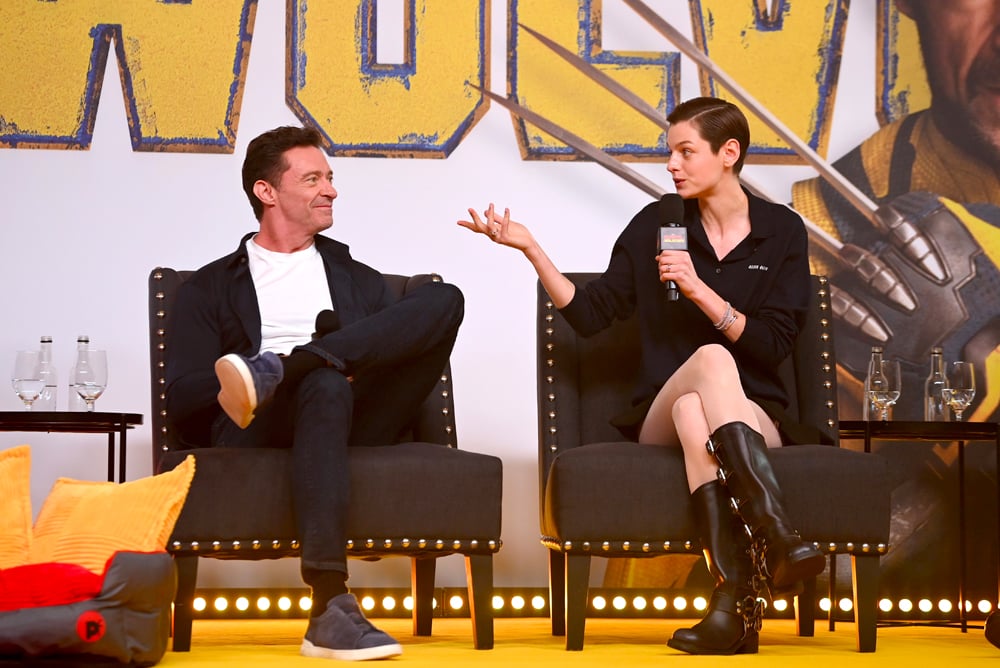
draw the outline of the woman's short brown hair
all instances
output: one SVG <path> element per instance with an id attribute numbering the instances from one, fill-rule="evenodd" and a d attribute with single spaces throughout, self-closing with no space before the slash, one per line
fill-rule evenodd
<path id="1" fill-rule="evenodd" d="M 702 138 L 708 142 L 713 152 L 717 153 L 726 141 L 734 139 L 739 143 L 740 155 L 733 167 L 734 174 L 740 174 L 749 147 L 750 137 L 748 121 L 742 111 L 735 105 L 725 100 L 712 97 L 697 97 L 683 102 L 673 109 L 667 117 L 668 122 L 672 124 L 687 121 L 692 123 Z"/>

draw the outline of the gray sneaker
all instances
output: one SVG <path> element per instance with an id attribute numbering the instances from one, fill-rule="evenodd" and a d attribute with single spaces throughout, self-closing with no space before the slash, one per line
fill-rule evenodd
<path id="1" fill-rule="evenodd" d="M 283 376 L 283 366 L 279 357 L 273 352 L 265 352 L 249 358 L 233 353 L 224 356 L 215 362 L 215 371 L 221 387 L 218 397 L 219 404 L 234 423 L 245 429 L 252 421 L 257 408 L 266 404 L 273 396 L 276 388 Z"/>
<path id="2" fill-rule="evenodd" d="M 402 651 L 400 644 L 390 636 L 374 627 L 364 616 L 353 593 L 345 593 L 332 598 L 323 614 L 317 617 L 310 618 L 300 652 L 304 657 L 323 658 L 350 661 L 384 659 L 400 655 Z"/>

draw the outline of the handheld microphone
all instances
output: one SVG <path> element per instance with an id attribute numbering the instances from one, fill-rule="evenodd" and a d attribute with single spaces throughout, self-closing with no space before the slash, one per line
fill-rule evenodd
<path id="1" fill-rule="evenodd" d="M 659 200 L 657 212 L 659 218 L 663 221 L 663 226 L 659 227 L 658 244 L 659 250 L 688 250 L 687 228 L 681 225 L 684 215 L 684 206 L 683 199 L 675 193 L 667 193 Z M 672 279 L 665 282 L 668 301 L 677 301 L 680 295 L 677 284 Z"/>
<path id="2" fill-rule="evenodd" d="M 327 309 L 319 312 L 316 319 L 315 326 L 315 331 L 311 338 L 319 338 L 333 332 L 337 331 L 341 328 L 341 324 L 339 310 L 331 310 Z"/>

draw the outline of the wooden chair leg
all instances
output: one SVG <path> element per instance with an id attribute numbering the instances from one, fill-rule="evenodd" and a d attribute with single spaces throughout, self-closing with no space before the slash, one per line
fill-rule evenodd
<path id="1" fill-rule="evenodd" d="M 549 550 L 549 599 L 552 631 L 552 636 L 564 636 L 566 632 L 566 600 L 565 596 L 566 572 L 565 554 L 556 550 Z"/>
<path id="2" fill-rule="evenodd" d="M 468 592 L 473 628 L 473 641 L 476 649 L 494 649 L 494 633 L 492 603 L 493 587 L 493 558 L 491 554 L 484 555 L 465 555 Z"/>
<path id="3" fill-rule="evenodd" d="M 797 635 L 801 637 L 814 637 L 816 604 L 816 578 L 811 578 L 803 582 L 803 591 L 795 599 L 795 607 L 796 627 Z"/>
<path id="4" fill-rule="evenodd" d="M 589 583 L 590 561 L 591 557 L 587 555 L 565 555 L 566 575 L 565 590 L 566 624 L 566 649 L 578 651 L 583 649 Z"/>
<path id="5" fill-rule="evenodd" d="M 413 557 L 411 561 L 411 588 L 413 599 L 413 635 L 418 636 L 428 636 L 432 635 L 433 602 L 436 562 L 435 558 L 427 558 Z"/>
<path id="6" fill-rule="evenodd" d="M 877 631 L 879 569 L 879 555 L 852 555 L 852 564 L 855 618 L 857 630 L 857 644 L 859 652 L 872 652 L 876 651 Z"/>
<path id="7" fill-rule="evenodd" d="M 828 597 L 830 602 L 830 608 L 828 626 L 829 632 L 834 632 L 836 625 L 836 615 L 837 607 L 836 603 L 837 585 L 837 554 L 831 554 L 829 561 Z"/>
<path id="8" fill-rule="evenodd" d="M 173 637 L 173 652 L 185 652 L 190 651 L 193 620 L 193 601 L 197 578 L 198 556 L 178 556 L 173 558 L 177 571 L 177 589 L 174 600 L 173 623 L 172 633 Z"/>

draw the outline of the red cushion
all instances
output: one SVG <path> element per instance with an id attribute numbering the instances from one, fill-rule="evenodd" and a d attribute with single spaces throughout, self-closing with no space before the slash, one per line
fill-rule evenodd
<path id="1" fill-rule="evenodd" d="M 25 608 L 71 604 L 96 597 L 100 593 L 103 583 L 103 575 L 98 575 L 79 565 L 62 563 L 38 563 L 24 565 L 0 570 L 0 611 L 7 611 Z"/>

